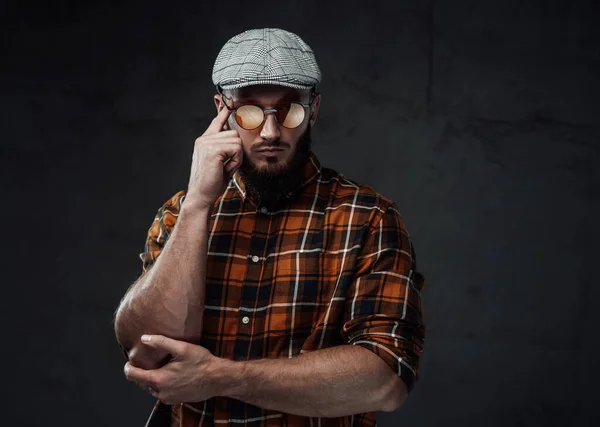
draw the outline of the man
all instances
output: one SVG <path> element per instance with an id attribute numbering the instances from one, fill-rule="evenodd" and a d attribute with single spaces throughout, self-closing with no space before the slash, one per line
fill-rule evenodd
<path id="1" fill-rule="evenodd" d="M 143 275 L 129 288 L 115 315 L 116 336 L 128 359 L 125 368 L 126 377 L 157 398 L 147 426 L 207 426 L 230 424 L 248 426 L 373 426 L 376 422 L 375 411 L 393 411 L 402 405 L 418 376 L 418 363 L 424 340 L 421 294 L 425 279 L 416 269 L 415 251 L 396 205 L 367 186 L 360 185 L 321 165 L 311 148 L 311 129 L 318 116 L 321 95 L 315 90 L 322 77 L 312 50 L 297 35 L 278 29 L 249 30 L 230 39 L 219 53 L 212 72 L 217 91 L 214 100 L 218 113 L 204 134 L 195 141 L 188 189 L 179 191 L 160 208 L 148 232 L 143 261 Z"/>

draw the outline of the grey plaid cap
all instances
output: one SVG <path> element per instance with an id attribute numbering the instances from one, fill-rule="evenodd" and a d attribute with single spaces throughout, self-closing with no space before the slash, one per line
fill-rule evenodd
<path id="1" fill-rule="evenodd" d="M 248 30 L 231 38 L 222 48 L 216 59 L 213 69 L 212 78 L 214 84 L 224 89 L 233 89 L 260 84 L 275 84 L 298 89 L 308 89 L 321 82 L 321 73 L 312 50 L 298 35 L 278 28 L 265 28 Z"/>

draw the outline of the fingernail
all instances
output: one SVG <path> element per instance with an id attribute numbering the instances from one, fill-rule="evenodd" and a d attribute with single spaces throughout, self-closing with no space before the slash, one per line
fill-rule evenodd
<path id="1" fill-rule="evenodd" d="M 149 342 L 151 340 L 151 336 L 149 335 L 142 335 L 141 338 L 142 341 L 145 342 Z"/>

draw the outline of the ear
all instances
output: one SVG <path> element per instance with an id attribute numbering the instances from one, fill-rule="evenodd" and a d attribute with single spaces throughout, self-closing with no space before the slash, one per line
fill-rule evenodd
<path id="1" fill-rule="evenodd" d="M 217 110 L 217 114 L 221 112 L 224 107 L 225 109 L 225 105 L 220 94 L 215 94 L 214 97 L 214 102 Z M 230 116 L 227 120 L 223 127 L 223 130 L 231 130 L 230 121 L 231 119 L 232 121 L 232 116 Z"/>
<path id="2" fill-rule="evenodd" d="M 321 98 L 321 94 L 317 93 L 315 97 L 311 106 L 311 110 L 310 123 L 311 127 L 313 126 L 318 116 L 319 109 Z"/>
<path id="3" fill-rule="evenodd" d="M 225 109 L 225 106 L 222 99 L 220 94 L 215 94 L 214 96 L 214 100 L 217 111 L 217 115 L 224 107 Z"/>

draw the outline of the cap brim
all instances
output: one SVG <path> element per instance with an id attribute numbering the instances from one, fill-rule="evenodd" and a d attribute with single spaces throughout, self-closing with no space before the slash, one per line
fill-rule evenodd
<path id="1" fill-rule="evenodd" d="M 282 81 L 264 80 L 265 81 L 258 80 L 253 81 L 237 82 L 233 83 L 223 84 L 216 85 L 225 90 L 230 90 L 259 85 L 274 85 L 297 89 L 302 90 L 306 90 L 311 89 L 317 85 L 315 84 L 304 84 L 289 82 Z"/>

